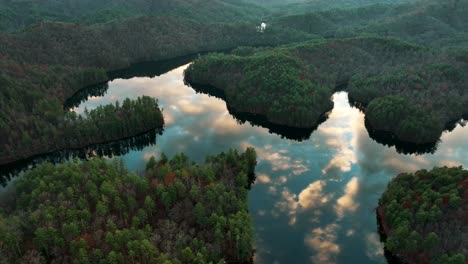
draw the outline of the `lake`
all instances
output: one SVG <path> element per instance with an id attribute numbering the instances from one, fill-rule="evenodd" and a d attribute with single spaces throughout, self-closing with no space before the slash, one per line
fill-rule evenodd
<path id="1" fill-rule="evenodd" d="M 166 123 L 163 135 L 158 135 L 156 144 L 144 146 L 120 156 L 129 169 L 137 172 L 143 170 L 145 162 L 152 156 L 158 156 L 163 152 L 170 156 L 183 151 L 194 161 L 203 162 L 205 156 L 235 148 L 242 151 L 249 146 L 255 147 L 258 157 L 257 180 L 249 194 L 249 208 L 254 221 L 255 235 L 255 263 L 386 263 L 382 245 L 379 239 L 374 209 L 381 194 L 392 177 L 401 172 L 412 172 L 422 168 L 430 169 L 435 166 L 468 166 L 468 128 L 457 125 L 453 131 L 444 133 L 434 154 L 412 155 L 401 154 L 393 147 L 384 146 L 370 138 L 364 123 L 364 115 L 357 109 L 350 106 L 346 92 L 336 92 L 333 97 L 335 106 L 327 119 L 307 139 L 297 141 L 269 132 L 268 128 L 252 125 L 248 122 L 242 124 L 230 114 L 223 100 L 196 92 L 183 82 L 183 72 L 188 64 L 159 72 L 160 76 L 116 79 L 108 83 L 109 88 L 104 95 L 91 97 L 73 109 L 79 113 L 98 106 L 144 95 L 158 97 Z"/>

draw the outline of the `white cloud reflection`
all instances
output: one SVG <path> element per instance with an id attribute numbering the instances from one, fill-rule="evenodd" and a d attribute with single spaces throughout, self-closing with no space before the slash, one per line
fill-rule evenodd
<path id="1" fill-rule="evenodd" d="M 366 252 L 367 256 L 371 259 L 378 259 L 382 256 L 384 255 L 384 249 L 383 251 L 384 245 L 380 241 L 379 235 L 377 233 L 373 232 L 374 233 L 370 233 L 365 236 L 366 240 Z"/>
<path id="2" fill-rule="evenodd" d="M 257 153 L 257 157 L 261 160 L 268 162 L 270 164 L 272 171 L 287 171 L 291 172 L 295 176 L 301 175 L 311 170 L 303 163 L 305 163 L 303 159 L 293 159 L 291 154 L 285 149 L 275 149 L 270 146 L 272 145 L 258 146 L 254 145 L 246 141 L 244 141 L 240 144 L 242 149 L 249 147 L 254 147 Z"/>
<path id="3" fill-rule="evenodd" d="M 335 105 L 326 123 L 325 123 L 319 127 L 318 131 L 324 138 L 323 140 L 328 148 L 335 150 L 335 154 L 329 162 L 322 170 L 322 174 L 327 176 L 328 178 L 337 180 L 341 179 L 342 173 L 351 171 L 351 165 L 357 162 L 354 140 L 350 140 L 354 135 L 355 128 L 354 124 L 362 121 L 362 114 L 356 109 L 351 109 L 348 102 L 347 93 L 341 92 L 334 95 L 334 101 Z"/>
<path id="4" fill-rule="evenodd" d="M 359 190 L 359 181 L 357 177 L 353 177 L 346 185 L 345 190 L 345 194 L 338 199 L 334 208 L 339 218 L 342 218 L 346 212 L 355 212 L 359 205 L 355 198 Z"/>
<path id="5" fill-rule="evenodd" d="M 282 212 L 287 214 L 290 219 L 288 224 L 293 225 L 297 222 L 297 214 L 304 211 L 309 210 L 313 211 L 316 216 L 321 214 L 320 210 L 311 210 L 316 209 L 328 203 L 333 197 L 333 193 L 324 194 L 323 189 L 327 182 L 319 180 L 310 184 L 297 195 L 290 192 L 287 188 L 283 188 L 281 195 L 281 199 L 276 203 L 276 207 Z"/>
<path id="6" fill-rule="evenodd" d="M 246 124 L 239 125 L 228 112 L 224 101 L 194 92 L 192 88 L 185 86 L 181 76 L 186 66 L 182 66 L 157 78 L 138 78 L 111 81 L 109 92 L 103 97 L 95 97 L 80 106 L 92 109 L 101 104 L 113 103 L 117 100 L 122 101 L 125 97 L 134 98 L 143 94 L 159 98 L 166 123 L 165 133 L 157 139 L 157 146 L 152 146 L 123 157 L 134 168 L 140 168 L 146 159 L 163 151 L 170 156 L 179 151 L 185 151 L 194 161 L 201 162 L 207 154 L 215 154 L 233 147 L 241 149 L 251 146 L 256 147 L 258 158 L 256 190 L 249 193 L 249 207 L 261 226 L 255 226 L 257 242 L 262 241 L 262 249 L 257 257 L 266 263 L 280 262 L 287 264 L 290 256 L 277 253 L 288 249 L 281 243 L 277 243 L 285 233 L 293 233 L 305 239 L 289 247 L 303 246 L 304 250 L 297 250 L 301 264 L 309 259 L 309 248 L 315 252 L 311 260 L 315 263 L 335 263 L 338 255 L 349 255 L 349 243 L 363 243 L 363 252 L 350 252 L 361 257 L 381 261 L 382 257 L 375 231 L 375 218 L 368 220 L 370 214 L 361 214 L 367 202 L 373 206 L 376 202 L 376 192 L 382 192 L 390 178 L 402 171 L 409 171 L 443 165 L 468 165 L 468 142 L 466 138 L 467 128 L 457 127 L 453 132 L 444 133 L 437 153 L 418 156 L 398 154 L 394 148 L 388 148 L 370 139 L 364 125 L 364 115 L 357 110 L 349 107 L 346 93 L 339 93 L 334 96 L 335 107 L 328 120 L 313 133 L 309 141 L 295 142 L 268 133 L 267 129 Z M 338 238 L 338 230 L 343 228 L 343 235 Z M 281 220 L 286 216 L 289 226 Z M 268 221 L 267 226 L 261 221 Z"/>
<path id="7" fill-rule="evenodd" d="M 311 231 L 305 238 L 305 244 L 315 251 L 315 255 L 311 256 L 312 263 L 322 264 L 332 263 L 336 263 L 336 256 L 340 251 L 340 247 L 337 241 L 337 232 L 340 227 L 336 224 L 331 224 L 323 228 L 316 228 Z"/>
<path id="8" fill-rule="evenodd" d="M 319 205 L 324 204 L 328 202 L 332 196 L 332 194 L 331 194 L 324 196 L 323 193 L 323 187 L 327 184 L 323 181 L 318 181 L 312 183 L 306 188 L 298 195 L 298 202 L 302 208 L 306 209 L 315 207 Z"/>
<path id="9" fill-rule="evenodd" d="M 263 184 L 267 184 L 271 183 L 271 181 L 270 177 L 267 176 L 269 175 L 263 174 L 258 174 L 256 178 L 257 182 Z"/>

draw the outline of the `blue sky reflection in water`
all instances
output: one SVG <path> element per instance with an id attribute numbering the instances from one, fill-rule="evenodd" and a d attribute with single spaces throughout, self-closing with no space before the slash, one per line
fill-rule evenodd
<path id="1" fill-rule="evenodd" d="M 347 94 L 343 92 L 335 94 L 333 98 L 335 106 L 328 120 L 313 133 L 310 139 L 302 142 L 291 141 L 269 133 L 267 129 L 246 124 L 239 124 L 228 112 L 224 101 L 204 94 L 196 94 L 194 90 L 183 83 L 183 71 L 187 66 L 182 66 L 158 77 L 148 78 L 118 79 L 109 83 L 109 89 L 105 97 L 93 97 L 74 110 L 79 112 L 116 101 L 146 95 L 158 98 L 167 124 L 163 135 L 158 137 L 156 146 L 150 146 L 141 151 L 134 151 L 122 157 L 129 168 L 135 170 L 143 168 L 144 162 L 153 155 L 159 156 L 162 151 L 171 156 L 182 151 L 195 161 L 202 162 L 206 154 L 215 154 L 233 147 L 242 150 L 249 145 L 255 147 L 259 158 L 257 169 L 257 181 L 249 195 L 249 207 L 254 220 L 256 239 L 256 263 L 385 263 L 382 247 L 378 238 L 374 209 L 381 194 L 392 177 L 400 172 L 446 165 L 462 165 L 468 168 L 468 127 L 457 126 L 452 132 L 444 133 L 435 154 L 407 155 L 397 153 L 394 147 L 389 148 L 373 141 L 369 136 L 364 125 L 364 116 L 356 109 L 349 106 Z"/>

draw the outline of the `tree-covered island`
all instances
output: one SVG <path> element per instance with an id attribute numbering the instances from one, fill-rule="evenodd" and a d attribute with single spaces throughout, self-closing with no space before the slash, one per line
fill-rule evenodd
<path id="1" fill-rule="evenodd" d="M 247 205 L 248 190 L 255 179 L 256 152 L 251 147 L 241 154 L 234 150 L 214 156 L 207 157 L 204 165 L 198 165 L 192 162 L 183 154 L 178 154 L 170 160 L 164 155 L 158 160 L 150 158 L 142 175 L 128 172 L 121 160 L 108 161 L 98 158 L 82 162 L 70 162 L 57 165 L 45 163 L 23 175 L 1 199 L 0 222 L 0 263 L 165 263 L 240 263 L 249 262 L 253 255 L 253 228 Z"/>
<path id="2" fill-rule="evenodd" d="M 464 264 L 468 258 L 467 245 L 468 227 L 468 171 L 461 167 L 443 168 L 435 168 L 431 171 L 421 170 L 414 173 L 403 173 L 394 178 L 389 184 L 386 190 L 382 195 L 377 210 L 377 216 L 381 234 L 385 241 L 385 246 L 387 250 L 401 261 L 409 263 L 417 263 Z"/>

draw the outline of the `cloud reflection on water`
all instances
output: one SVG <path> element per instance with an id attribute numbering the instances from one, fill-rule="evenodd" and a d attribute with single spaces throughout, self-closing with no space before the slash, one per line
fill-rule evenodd
<path id="1" fill-rule="evenodd" d="M 359 205 L 356 201 L 355 198 L 358 193 L 359 189 L 359 181 L 357 177 L 353 177 L 346 185 L 345 190 L 345 194 L 338 199 L 337 199 L 335 207 L 334 206 L 336 213 L 337 214 L 339 218 L 344 218 L 343 217 L 346 212 L 355 212 Z"/>
<path id="2" fill-rule="evenodd" d="M 316 228 L 312 230 L 310 234 L 305 237 L 305 243 L 317 253 L 310 258 L 313 263 L 325 263 L 323 264 L 332 263 L 336 263 L 336 256 L 340 251 L 340 246 L 337 242 L 337 232 L 340 227 L 336 224 L 330 224 L 323 228 Z"/>
<path id="3" fill-rule="evenodd" d="M 90 109 L 119 100 L 147 95 L 159 98 L 166 123 L 165 133 L 157 139 L 157 145 L 148 147 L 141 151 L 135 151 L 122 157 L 130 169 L 142 168 L 144 162 L 152 156 L 158 156 L 163 151 L 171 156 L 180 151 L 185 151 L 190 158 L 201 163 L 205 156 L 219 153 L 232 147 L 242 150 L 249 146 L 255 147 L 258 154 L 257 181 L 249 195 L 249 205 L 255 225 L 257 253 L 256 257 L 257 263 L 333 263 L 372 263 L 384 261 L 380 243 L 377 239 L 375 217 L 373 211 L 380 193 L 384 190 L 389 180 L 401 171 L 414 171 L 418 169 L 444 165 L 468 165 L 468 140 L 466 136 L 468 129 L 458 126 L 454 131 L 443 134 L 439 148 L 435 154 L 417 155 L 398 154 L 394 147 L 388 148 L 369 138 L 362 113 L 349 106 L 346 92 L 334 94 L 335 107 L 327 120 L 312 135 L 310 139 L 302 142 L 291 141 L 269 133 L 267 129 L 239 123 L 227 112 L 225 101 L 202 94 L 197 94 L 183 83 L 182 75 L 185 65 L 156 78 L 138 78 L 111 81 L 108 93 L 103 97 L 94 97 L 75 110 L 81 112 L 85 106 Z"/>
<path id="4" fill-rule="evenodd" d="M 346 93 L 341 92 L 335 94 L 333 97 L 335 104 L 334 108 L 331 113 L 328 121 L 318 128 L 318 133 L 329 148 L 335 151 L 333 157 L 329 162 L 322 170 L 322 174 L 331 179 L 340 180 L 342 173 L 351 171 L 351 166 L 357 162 L 354 140 L 350 140 L 354 135 L 355 128 L 354 125 L 362 123 L 363 118 L 361 113 L 356 109 L 350 109 Z"/>

